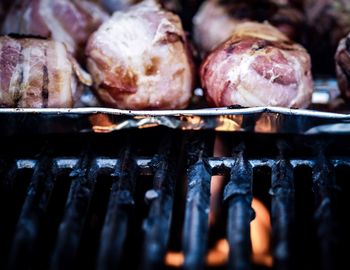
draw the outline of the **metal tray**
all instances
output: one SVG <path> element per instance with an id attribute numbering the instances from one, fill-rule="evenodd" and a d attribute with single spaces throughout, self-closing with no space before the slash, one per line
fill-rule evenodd
<path id="1" fill-rule="evenodd" d="M 114 109 L 99 107 L 83 107 L 68 109 L 49 109 L 0 108 L 0 124 L 2 128 L 2 134 L 13 135 L 21 133 L 37 134 L 97 132 L 103 133 L 130 128 L 147 128 L 159 126 L 163 126 L 175 129 L 190 130 L 211 129 L 219 131 L 241 131 L 265 133 L 324 134 L 322 133 L 350 134 L 350 116 L 345 105 L 342 110 L 337 111 L 335 104 L 343 104 L 339 97 L 339 93 L 335 79 L 320 79 L 315 81 L 315 91 L 313 98 L 312 109 L 305 110 L 299 109 L 290 109 L 275 107 L 235 108 L 211 108 L 180 110 L 149 110 L 139 111 Z M 87 96 L 81 106 L 94 104 Z M 203 93 L 197 88 L 196 94 L 200 97 Z"/>

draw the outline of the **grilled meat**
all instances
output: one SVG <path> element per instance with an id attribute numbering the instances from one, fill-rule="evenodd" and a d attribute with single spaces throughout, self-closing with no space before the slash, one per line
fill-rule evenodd
<path id="1" fill-rule="evenodd" d="M 2 2 L 0 2 L 0 26 L 1 26 L 3 19 L 5 15 L 5 12 L 4 7 Z"/>
<path id="2" fill-rule="evenodd" d="M 342 39 L 339 44 L 336 54 L 335 58 L 336 62 L 336 70 L 338 82 L 339 87 L 343 97 L 348 100 L 350 100 L 350 33 L 347 37 Z"/>
<path id="3" fill-rule="evenodd" d="M 244 107 L 265 106 L 273 106 L 305 108 L 310 104 L 313 87 L 310 59 L 308 54 L 304 48 L 299 45 L 292 43 L 288 38 L 275 28 L 267 24 L 251 23 L 244 23 L 237 27 L 232 37 L 221 45 L 208 56 L 202 65 L 201 70 L 201 79 L 203 88 L 206 90 L 206 96 L 208 101 L 215 106 L 222 106 L 239 105 Z"/>
<path id="4" fill-rule="evenodd" d="M 340 40 L 346 36 L 350 31 L 350 1 L 346 0 L 304 0 L 304 7 L 307 20 L 308 28 L 306 43 L 307 48 L 311 55 L 313 60 L 313 65 L 316 73 L 326 74 L 330 74 L 334 72 L 334 55 Z"/>
<path id="5" fill-rule="evenodd" d="M 65 43 L 69 52 L 75 55 L 84 48 L 87 40 L 90 34 L 97 29 L 100 24 L 108 18 L 108 15 L 94 3 L 86 0 L 23 0 L 17 2 L 13 5 L 6 18 L 2 30 L 3 34 L 8 34 L 13 33 L 18 34 L 39 36 L 48 38 Z"/>
<path id="6" fill-rule="evenodd" d="M 81 81 L 87 84 L 91 84 L 91 80 L 88 75 L 81 70 L 76 62 L 67 51 L 65 45 L 59 42 L 30 38 L 14 38 L 7 36 L 0 36 L 0 107 L 30 107 L 34 108 L 51 107 L 71 107 L 78 90 Z"/>
<path id="7" fill-rule="evenodd" d="M 105 8 L 110 12 L 113 13 L 114 11 L 123 10 L 141 1 L 139 0 L 100 0 L 100 1 Z"/>
<path id="8" fill-rule="evenodd" d="M 163 10 L 153 1 L 146 1 L 123 12 L 117 12 L 94 33 L 89 40 L 86 51 L 88 68 L 93 78 L 96 92 L 104 103 L 117 108 L 142 109 L 149 108 L 166 109 L 185 108 L 191 99 L 194 73 L 192 67 L 192 60 L 187 45 L 186 37 L 181 24 L 179 17 L 169 12 Z"/>
<path id="9" fill-rule="evenodd" d="M 105 8 L 111 13 L 120 10 L 124 10 L 142 1 L 140 0 L 100 0 L 100 1 Z M 180 2 L 177 0 L 157 0 L 157 2 L 161 4 L 164 9 L 175 12 L 179 12 L 181 8 Z"/>
<path id="10" fill-rule="evenodd" d="M 193 20 L 194 30 L 194 38 L 196 43 L 204 55 L 209 52 L 221 43 L 229 38 L 238 25 L 243 22 L 253 21 L 260 22 L 268 21 L 292 39 L 297 39 L 299 36 L 299 31 L 304 20 L 302 13 L 288 5 L 280 5 L 271 1 L 251 0 L 246 1 L 244 0 L 232 1 L 208 0 L 203 3 Z"/>

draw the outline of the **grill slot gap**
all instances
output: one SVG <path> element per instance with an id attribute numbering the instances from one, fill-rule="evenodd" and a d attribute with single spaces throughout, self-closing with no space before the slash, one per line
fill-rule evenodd
<path id="1" fill-rule="evenodd" d="M 13 246 L 12 245 L 12 240 L 14 236 L 17 221 L 20 215 L 23 204 L 26 198 L 27 191 L 29 186 L 33 171 L 32 169 L 24 169 L 18 170 L 16 163 L 12 163 L 9 170 L 3 176 L 1 189 L 4 202 L 1 206 L 1 212 L 4 216 L 0 229 L 0 250 L 2 251 L 0 257 L 1 260 L 0 265 L 7 265 L 10 252 L 9 247 Z"/>
<path id="2" fill-rule="evenodd" d="M 295 228 L 298 233 L 295 242 L 296 249 L 295 254 L 296 261 L 295 262 L 296 269 L 320 269 L 321 265 L 320 265 L 318 249 L 318 240 L 316 234 L 317 229 L 313 218 L 315 209 L 314 204 L 314 195 L 312 189 L 312 168 L 303 165 L 301 166 L 297 166 L 294 171 L 295 197 Z"/>
<path id="3" fill-rule="evenodd" d="M 37 246 L 37 251 L 35 255 L 34 260 L 33 269 L 48 269 L 52 253 L 56 242 L 59 225 L 63 217 L 65 207 L 71 185 L 71 177 L 69 176 L 70 170 L 63 170 L 58 172 L 55 182 L 45 214 L 42 220 L 41 228 L 38 235 Z"/>

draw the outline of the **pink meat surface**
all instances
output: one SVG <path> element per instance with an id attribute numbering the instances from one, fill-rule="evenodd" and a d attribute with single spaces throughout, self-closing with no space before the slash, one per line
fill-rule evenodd
<path id="1" fill-rule="evenodd" d="M 313 83 L 311 73 L 311 69 L 310 58 L 306 50 L 299 45 L 293 43 L 285 36 L 275 28 L 267 24 L 251 23 L 244 23 L 238 27 L 231 38 L 220 46 L 209 55 L 203 63 L 201 69 L 201 79 L 202 85 L 206 92 L 207 99 L 212 105 L 220 107 L 224 106 L 239 105 L 244 107 L 267 106 L 274 106 L 304 108 L 308 107 L 311 102 L 311 97 L 313 90 Z"/>
<path id="2" fill-rule="evenodd" d="M 108 15 L 95 3 L 85 0 L 24 0 L 14 4 L 5 19 L 2 30 L 3 34 L 8 34 L 13 33 L 18 34 L 39 36 L 49 38 L 51 38 L 56 41 L 63 42 L 67 47 L 69 52 L 76 55 L 82 50 L 90 34 L 97 29 L 102 22 L 108 19 Z"/>

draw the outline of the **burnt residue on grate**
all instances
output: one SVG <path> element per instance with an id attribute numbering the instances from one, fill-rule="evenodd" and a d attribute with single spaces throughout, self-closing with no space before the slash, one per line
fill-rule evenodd
<path id="1" fill-rule="evenodd" d="M 197 134 L 191 133 L 188 139 L 187 146 L 188 167 L 187 172 L 187 193 L 185 209 L 185 216 L 183 234 L 183 250 L 185 258 L 184 265 L 184 269 L 202 269 L 205 264 L 205 257 L 207 249 L 208 235 L 208 219 L 210 195 L 210 189 L 211 171 L 208 160 L 213 141 L 210 142 L 204 133 Z"/>
<path id="2" fill-rule="evenodd" d="M 293 169 L 288 157 L 288 145 L 283 141 L 278 141 L 278 144 L 280 152 L 279 159 L 272 168 L 272 174 L 270 194 L 272 196 L 271 209 L 271 217 L 273 226 L 272 231 L 273 239 L 273 252 L 276 269 L 292 269 L 296 266 L 293 265 L 293 245 L 295 218 L 295 190 L 293 180 Z"/>
<path id="3" fill-rule="evenodd" d="M 337 250 L 340 250 L 339 241 L 339 235 L 337 236 L 338 227 L 335 215 L 335 209 L 334 209 L 337 198 L 339 188 L 336 182 L 333 163 L 332 165 L 326 157 L 325 146 L 319 143 L 317 149 L 317 157 L 315 165 L 313 169 L 313 188 L 315 195 L 315 208 L 314 218 L 317 225 L 317 234 L 320 244 L 320 250 L 322 266 L 322 269 L 333 269 L 337 266 L 341 266 L 336 264 L 340 261 L 336 258 L 337 254 Z"/>
<path id="4" fill-rule="evenodd" d="M 164 265 L 164 258 L 166 255 L 170 233 L 172 218 L 172 212 L 174 200 L 176 175 L 177 175 L 175 150 L 173 136 L 169 135 L 162 141 L 157 154 L 152 161 L 152 165 L 154 174 L 152 189 L 149 189 L 145 194 L 145 200 L 149 207 L 149 213 L 143 224 L 144 236 L 143 251 L 143 255 L 140 266 L 144 269 L 161 269 Z"/>
<path id="5" fill-rule="evenodd" d="M 340 264 L 346 261 L 346 251 L 350 239 L 349 224 L 346 218 L 350 186 L 343 174 L 350 172 L 350 142 L 347 136 L 327 137 L 273 136 L 238 133 L 220 133 L 220 137 L 227 141 L 227 147 L 232 150 L 232 155 L 225 157 L 213 157 L 213 146 L 216 133 L 212 131 L 178 131 L 158 129 L 121 131 L 113 134 L 30 137 L 3 137 L 0 141 L 0 242 L 0 269 L 7 269 L 133 269 L 262 269 L 300 269 L 304 267 L 312 269 L 341 269 Z M 254 261 L 256 243 L 251 234 L 251 221 L 261 213 L 252 209 L 252 198 L 258 198 L 266 208 L 271 218 L 270 231 L 271 245 L 267 251 L 272 258 L 272 265 Z M 213 175 L 227 175 L 227 181 L 222 191 L 220 226 L 215 227 L 220 233 L 209 233 L 209 210 Z M 215 250 L 215 243 L 225 243 Z"/>
<path id="6" fill-rule="evenodd" d="M 114 178 L 111 191 L 105 222 L 102 230 L 101 239 L 98 257 L 98 269 L 116 269 L 120 266 L 123 254 L 123 246 L 124 248 L 130 217 L 130 212 L 134 206 L 134 200 L 133 196 L 137 174 L 137 167 L 133 156 L 131 144 L 129 140 L 127 140 L 127 144 L 121 152 L 119 160 L 116 165 L 112 175 Z"/>
<path id="7" fill-rule="evenodd" d="M 251 207 L 252 201 L 252 167 L 244 155 L 244 145 L 242 142 L 235 150 L 233 154 L 234 162 L 230 174 L 230 179 L 224 190 L 224 200 L 228 208 L 227 233 L 227 237 L 230 249 L 228 261 L 228 269 L 252 269 L 250 260 L 251 254 L 250 229 L 250 223 L 254 218 L 254 212 Z"/>

